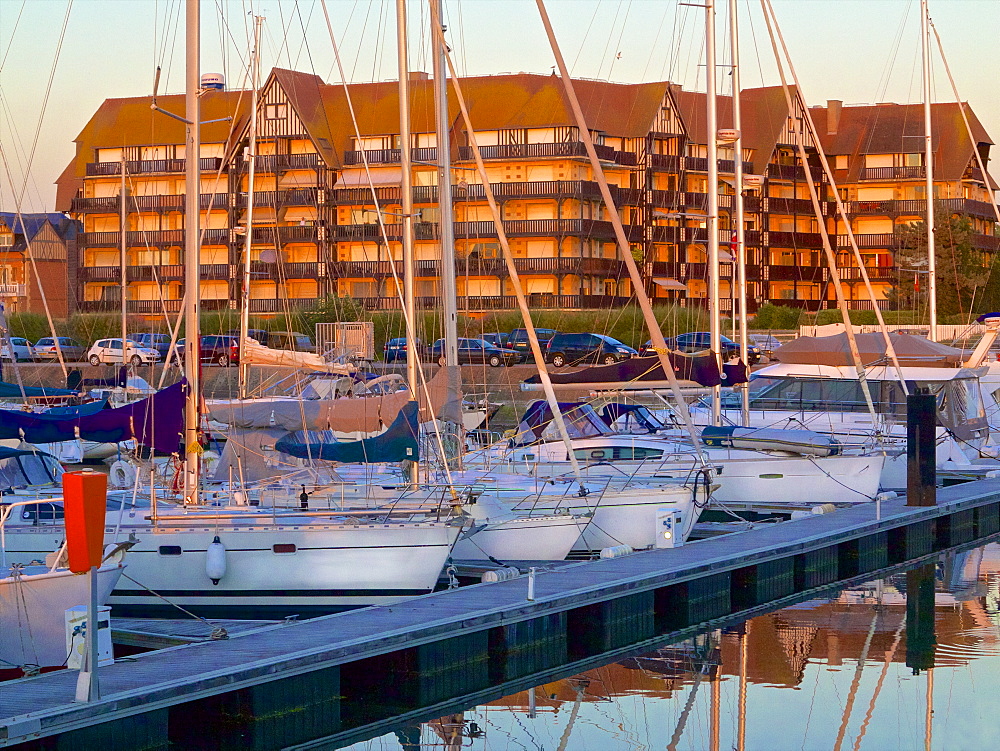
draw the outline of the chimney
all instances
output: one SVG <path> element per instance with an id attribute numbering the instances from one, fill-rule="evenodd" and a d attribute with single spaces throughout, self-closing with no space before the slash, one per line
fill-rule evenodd
<path id="1" fill-rule="evenodd" d="M 839 129 L 839 125 L 843 104 L 843 100 L 828 100 L 827 105 L 828 114 L 827 115 L 827 135 L 836 135 Z"/>

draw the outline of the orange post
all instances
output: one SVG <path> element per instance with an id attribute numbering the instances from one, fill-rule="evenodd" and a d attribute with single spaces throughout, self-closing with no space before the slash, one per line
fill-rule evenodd
<path id="1" fill-rule="evenodd" d="M 107 474 L 90 471 L 64 472 L 63 479 L 66 538 L 70 570 L 75 573 L 83 573 L 101 565 L 103 554 L 107 491 Z"/>

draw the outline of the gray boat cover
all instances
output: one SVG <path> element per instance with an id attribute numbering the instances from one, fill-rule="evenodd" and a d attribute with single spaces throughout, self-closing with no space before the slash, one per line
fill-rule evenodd
<path id="1" fill-rule="evenodd" d="M 799 337 L 779 347 L 773 355 L 780 363 L 838 366 L 850 366 L 854 364 L 850 351 L 846 332 L 832 336 L 818 337 Z M 892 332 L 889 336 L 901 366 L 955 368 L 960 367 L 964 359 L 964 351 L 914 335 Z M 855 335 L 862 363 L 865 367 L 892 364 L 886 349 L 884 336 L 880 333 L 860 333 Z"/>
<path id="2" fill-rule="evenodd" d="M 257 399 L 207 402 L 208 413 L 211 419 L 235 429 L 253 429 L 280 428 L 286 431 L 305 430 L 329 430 L 351 433 L 358 431 L 368 433 L 380 432 L 393 422 L 406 403 L 412 399 L 410 392 L 405 390 L 386 395 L 336 398 L 331 400 L 317 399 Z M 440 368 L 427 385 L 430 404 L 426 401 L 423 389 L 419 389 L 420 421 L 427 421 L 435 417 L 461 423 L 461 382 L 459 368 Z"/>

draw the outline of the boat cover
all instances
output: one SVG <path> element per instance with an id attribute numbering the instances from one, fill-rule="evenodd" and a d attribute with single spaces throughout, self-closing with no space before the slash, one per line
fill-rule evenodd
<path id="1" fill-rule="evenodd" d="M 0 490 L 5 492 L 17 487 L 24 487 L 58 483 L 63 470 L 57 459 L 50 454 L 24 444 L 18 448 L 0 447 Z"/>
<path id="2" fill-rule="evenodd" d="M 614 403 L 605 404 L 600 411 L 600 417 L 611 428 L 623 433 L 641 433 L 654 434 L 666 428 L 663 422 L 644 405 L 634 404 Z M 614 426 L 621 421 L 617 428 Z"/>
<path id="3" fill-rule="evenodd" d="M 522 417 L 516 434 L 512 441 L 512 446 L 525 446 L 544 440 L 559 440 L 552 432 L 556 429 L 552 426 L 553 414 L 550 406 L 546 400 L 536 400 L 529 405 Z M 614 434 L 611 430 L 597 414 L 590 404 L 572 403 L 558 403 L 570 439 L 593 437 Z"/>
<path id="4" fill-rule="evenodd" d="M 20 438 L 30 443 L 55 443 L 80 438 L 101 443 L 116 443 L 130 439 L 164 453 L 177 452 L 183 429 L 183 409 L 187 381 L 182 381 L 149 397 L 116 409 L 105 409 L 89 414 L 86 409 L 71 415 L 42 413 L 38 414 L 6 410 L 0 410 L 0 439 Z"/>
<path id="5" fill-rule="evenodd" d="M 775 350 L 774 357 L 781 363 L 838 366 L 853 366 L 853 362 L 846 332 L 831 336 L 819 337 L 798 337 Z M 961 367 L 964 357 L 964 351 L 915 335 L 891 332 L 889 336 L 901 366 L 954 368 Z M 855 335 L 862 364 L 867 367 L 878 365 L 889 365 L 891 361 L 886 350 L 885 337 L 880 333 L 860 333 Z"/>
<path id="6" fill-rule="evenodd" d="M 706 445 L 745 449 L 782 451 L 801 455 L 820 456 L 832 456 L 840 453 L 841 447 L 838 441 L 832 436 L 807 430 L 772 428 L 750 428 L 726 426 L 709 426 L 704 428 L 701 436 L 702 442 Z"/>
<path id="7" fill-rule="evenodd" d="M 555 385 L 610 383 L 617 384 L 622 390 L 631 387 L 653 388 L 666 387 L 669 383 L 657 356 L 629 359 L 615 364 L 595 366 L 571 373 L 550 373 L 551 382 Z M 678 381 L 688 381 L 701 386 L 709 387 L 718 385 L 733 386 L 749 380 L 748 368 L 741 362 L 724 364 L 721 374 L 715 356 L 708 351 L 690 354 L 669 351 L 668 355 Z M 524 382 L 534 384 L 540 383 L 540 377 L 534 374 Z"/>
<path id="8" fill-rule="evenodd" d="M 211 419 L 234 428 L 243 429 L 282 428 L 287 431 L 302 430 L 329 430 L 352 433 L 357 431 L 374 434 L 393 422 L 405 404 L 413 398 L 410 392 L 403 390 L 391 394 L 330 399 L 261 399 L 210 401 L 206 405 Z M 456 368 L 441 368 L 427 384 L 427 391 L 430 398 L 429 410 L 423 393 L 419 394 L 422 422 L 438 416 L 444 419 L 453 419 L 442 412 L 445 408 L 457 402 L 460 411 L 460 375 L 450 372 L 460 370 Z M 458 398 L 449 398 L 449 378 L 459 378 L 457 384 L 452 382 L 450 388 L 458 390 Z M 453 421 L 461 422 L 461 411 Z"/>
<path id="9" fill-rule="evenodd" d="M 410 400 L 400 410 L 395 420 L 383 434 L 358 441 L 328 442 L 300 441 L 288 436 L 275 443 L 275 450 L 296 457 L 348 463 L 373 463 L 409 461 L 417 461 L 419 457 L 418 437 L 418 403 Z"/>
<path id="10" fill-rule="evenodd" d="M 78 394 L 78 391 L 46 387 L 23 387 L 23 393 L 21 387 L 15 384 L 0 381 L 0 398 L 33 398 L 56 397 L 73 396 Z"/>

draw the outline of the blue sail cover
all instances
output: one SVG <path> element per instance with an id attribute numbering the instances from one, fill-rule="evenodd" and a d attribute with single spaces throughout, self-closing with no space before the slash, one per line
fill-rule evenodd
<path id="1" fill-rule="evenodd" d="M 163 453 L 177 452 L 183 429 L 183 410 L 187 381 L 182 381 L 150 397 L 116 409 L 105 409 L 89 414 L 88 408 L 80 409 L 75 414 L 27 413 L 0 409 L 0 439 L 21 439 L 30 443 L 55 443 L 80 438 L 102 443 L 115 443 L 131 439 Z"/>
<path id="2" fill-rule="evenodd" d="M 24 387 L 22 392 L 22 388 L 15 384 L 0 381 L 0 398 L 23 398 L 21 397 L 34 398 L 74 396 L 79 392 L 73 390 L 45 387 Z"/>
<path id="3" fill-rule="evenodd" d="M 418 436 L 418 402 L 410 401 L 404 405 L 389 428 L 380 435 L 359 441 L 329 443 L 308 441 L 298 441 L 288 436 L 274 444 L 277 451 L 299 458 L 319 459 L 344 463 L 366 463 L 397 462 L 406 460 L 415 461 L 419 458 Z"/>

